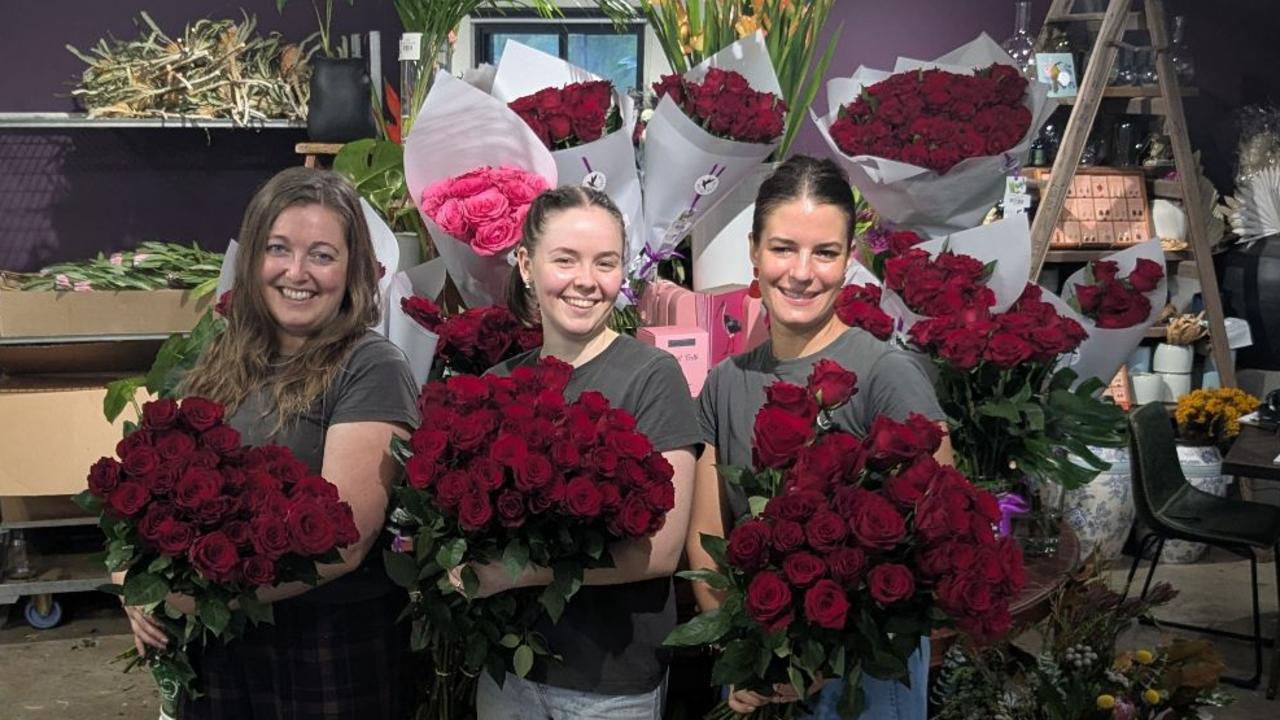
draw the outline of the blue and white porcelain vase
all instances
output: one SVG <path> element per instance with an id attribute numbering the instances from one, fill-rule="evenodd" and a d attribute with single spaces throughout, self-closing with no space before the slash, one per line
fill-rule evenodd
<path id="1" fill-rule="evenodd" d="M 1222 455 L 1216 446 L 1190 446 L 1178 445 L 1177 451 L 1182 472 L 1190 484 L 1200 490 L 1221 497 L 1225 497 L 1232 478 L 1222 473 Z M 1167 540 L 1164 545 L 1160 558 L 1161 562 L 1177 564 L 1187 564 L 1197 562 L 1207 550 L 1206 544 L 1176 540 Z"/>
<path id="2" fill-rule="evenodd" d="M 1083 487 L 1067 492 L 1063 507 L 1063 519 L 1070 525 L 1078 537 L 1081 556 L 1086 557 L 1097 548 L 1100 560 L 1106 561 L 1118 556 L 1129 534 L 1135 516 L 1129 452 L 1127 448 L 1104 448 L 1090 447 L 1092 451 L 1101 459 L 1111 464 L 1109 469 L 1098 474 L 1093 480 Z"/>

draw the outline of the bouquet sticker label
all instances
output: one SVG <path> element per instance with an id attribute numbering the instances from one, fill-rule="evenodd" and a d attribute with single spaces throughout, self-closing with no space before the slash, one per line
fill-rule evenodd
<path id="1" fill-rule="evenodd" d="M 604 192 L 607 185 L 607 177 L 602 171 L 591 171 L 582 179 L 582 185 L 598 192 Z"/>
<path id="2" fill-rule="evenodd" d="M 707 196 L 715 193 L 718 188 L 720 180 L 718 176 L 714 174 L 707 174 L 698 178 L 694 184 L 694 190 L 697 195 L 702 196 Z"/>
<path id="3" fill-rule="evenodd" d="M 421 57 L 421 33 L 415 33 L 411 32 L 401 34 L 399 45 L 399 61 L 418 61 Z"/>

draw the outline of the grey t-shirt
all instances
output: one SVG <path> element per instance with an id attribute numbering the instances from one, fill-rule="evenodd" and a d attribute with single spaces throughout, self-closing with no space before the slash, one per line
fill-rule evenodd
<path id="1" fill-rule="evenodd" d="M 712 370 L 700 393 L 698 418 L 703 441 L 717 450 L 716 463 L 750 468 L 752 461 L 752 442 L 755 418 L 765 401 L 765 388 L 778 380 L 804 386 L 816 361 L 830 359 L 856 374 L 858 391 L 852 399 L 832 413 L 836 426 L 863 438 L 876 417 L 883 415 L 902 421 L 913 411 L 935 420 L 946 419 L 933 390 L 933 384 L 919 356 L 895 348 L 858 328 L 850 328 L 821 350 L 800 358 L 780 360 L 774 356 L 770 340 L 752 350 L 724 360 Z M 749 514 L 747 497 L 740 487 L 731 483 L 722 483 L 722 492 L 735 521 Z"/>
<path id="2" fill-rule="evenodd" d="M 536 629 L 545 636 L 552 651 L 562 655 L 563 661 L 538 662 L 528 679 L 554 686 L 605 695 L 632 695 L 651 691 L 663 681 L 670 654 L 660 644 L 674 627 L 676 619 L 672 580 L 668 577 L 618 585 L 582 586 L 569 603 L 557 625 L 544 619 Z M 646 435 L 657 451 L 664 452 L 701 444 L 694 404 L 678 364 L 672 355 L 622 335 L 601 353 L 574 370 L 565 393 L 571 401 L 587 389 L 602 393 L 613 407 L 624 409 L 636 418 L 638 431 Z M 495 367 L 489 372 L 507 376 L 515 367 L 537 364 L 540 349 L 533 349 Z"/>
<path id="3" fill-rule="evenodd" d="M 406 358 L 400 349 L 378 334 L 370 332 L 355 343 L 347 360 L 330 385 L 296 421 L 287 425 L 275 436 L 270 436 L 277 421 L 270 394 L 262 387 L 251 393 L 227 422 L 240 432 L 243 444 L 257 446 L 271 444 L 287 446 L 312 472 L 319 474 L 322 468 L 327 428 L 341 423 L 374 421 L 396 423 L 413 428 L 418 423 L 417 394 Z M 298 596 L 297 600 L 312 603 L 345 603 L 375 598 L 392 591 L 394 587 L 385 574 L 381 551 L 375 546 L 358 569 Z"/>

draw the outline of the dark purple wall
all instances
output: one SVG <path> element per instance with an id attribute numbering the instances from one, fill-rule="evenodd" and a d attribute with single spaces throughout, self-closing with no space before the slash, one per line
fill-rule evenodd
<path id="1" fill-rule="evenodd" d="M 54 130 L 0 128 L 0 269 L 33 270 L 49 263 L 93 255 L 99 251 L 131 247 L 148 238 L 198 243 L 219 250 L 236 234 L 243 208 L 255 188 L 281 168 L 301 163 L 292 148 L 306 137 L 303 130 L 218 130 L 85 128 Z M 69 44 L 85 52 L 107 32 L 121 38 L 137 37 L 136 13 L 144 8 L 165 32 L 178 35 L 186 23 L 198 17 L 241 19 L 241 8 L 257 16 L 259 32 L 279 31 L 287 42 L 300 40 L 317 28 L 309 0 L 293 0 L 281 15 L 272 0 L 217 1 L 203 0 L 141 4 L 84 0 L 41 0 L 7 11 L 0 43 L 0 112 L 67 111 L 76 109 L 69 93 L 84 64 L 64 48 Z M 333 25 L 335 33 L 375 29 L 383 31 L 385 57 L 391 58 L 400 25 L 389 0 L 362 0 L 353 7 L 336 0 Z"/>

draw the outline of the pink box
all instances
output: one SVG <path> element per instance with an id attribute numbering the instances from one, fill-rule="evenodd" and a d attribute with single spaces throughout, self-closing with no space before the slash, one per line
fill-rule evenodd
<path id="1" fill-rule="evenodd" d="M 637 340 L 672 354 L 679 364 L 687 382 L 691 395 L 696 397 L 702 389 L 711 366 L 707 331 L 701 328 L 684 326 L 639 327 L 636 336 Z"/>
<path id="2" fill-rule="evenodd" d="M 1123 177 L 1117 176 L 1110 176 L 1107 178 L 1108 188 L 1108 197 L 1115 198 L 1123 198 L 1127 194 Z"/>

